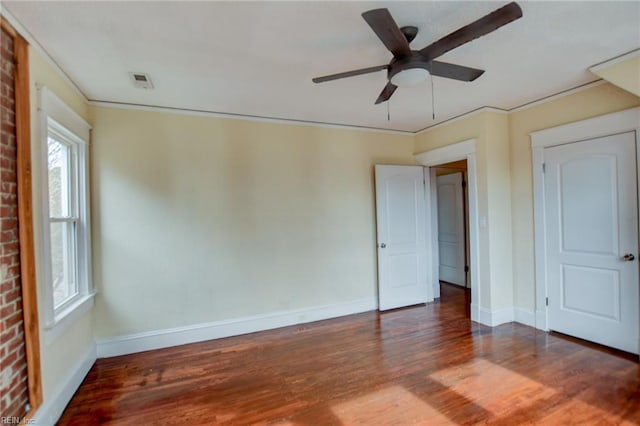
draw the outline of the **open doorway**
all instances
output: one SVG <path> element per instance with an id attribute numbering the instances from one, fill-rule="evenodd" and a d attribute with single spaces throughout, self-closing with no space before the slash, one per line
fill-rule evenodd
<path id="1" fill-rule="evenodd" d="M 436 179 L 436 185 L 438 265 L 439 294 L 441 302 L 449 302 L 448 297 L 464 303 L 461 307 L 466 317 L 470 318 L 470 307 L 471 295 L 469 271 L 469 225 L 467 179 L 467 159 L 437 165 L 433 167 Z"/>
<path id="2" fill-rule="evenodd" d="M 427 208 L 427 248 L 428 278 L 432 291 L 432 298 L 440 298 L 438 238 L 437 226 L 437 183 L 436 167 L 461 160 L 466 160 L 467 172 L 467 181 L 466 190 L 467 194 L 468 226 L 468 249 L 469 257 L 468 262 L 469 270 L 467 282 L 469 286 L 470 292 L 463 288 L 462 289 L 471 301 L 465 302 L 465 308 L 470 305 L 470 320 L 492 326 L 494 321 L 491 315 L 486 315 L 487 311 L 481 310 L 480 289 L 488 285 L 488 281 L 481 283 L 482 269 L 479 259 L 480 246 L 479 241 L 479 231 L 481 227 L 486 227 L 486 216 L 480 216 L 478 209 L 478 182 L 476 158 L 476 139 L 470 139 L 416 154 L 416 162 L 420 165 L 428 168 L 425 177 L 426 188 L 425 192 Z"/>

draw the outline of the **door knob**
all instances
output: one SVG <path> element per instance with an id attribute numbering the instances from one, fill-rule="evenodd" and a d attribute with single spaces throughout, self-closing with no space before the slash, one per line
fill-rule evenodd
<path id="1" fill-rule="evenodd" d="M 627 261 L 631 261 L 635 260 L 635 256 L 633 254 L 629 253 L 627 254 L 625 254 L 622 258 L 622 260 Z"/>
<path id="2" fill-rule="evenodd" d="M 386 248 L 386 244 L 385 243 L 381 243 L 380 246 L 380 248 Z"/>

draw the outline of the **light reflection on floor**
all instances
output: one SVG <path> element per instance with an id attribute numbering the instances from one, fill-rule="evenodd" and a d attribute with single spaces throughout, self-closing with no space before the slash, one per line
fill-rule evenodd
<path id="1" fill-rule="evenodd" d="M 472 401 L 498 417 L 507 414 L 515 408 L 521 408 L 526 405 L 531 405 L 540 400 L 550 398 L 556 394 L 555 390 L 531 379 L 482 359 L 474 359 L 469 362 L 440 370 L 429 375 L 430 378 L 439 382 L 446 387 Z"/>
<path id="2" fill-rule="evenodd" d="M 572 399 L 559 405 L 552 410 L 545 416 L 535 423 L 536 425 L 547 426 L 556 426 L 558 423 L 558 417 L 560 414 L 564 418 L 571 418 L 572 424 L 579 425 L 593 424 L 594 425 L 614 425 L 629 426 L 638 424 L 632 422 L 621 420 L 619 416 L 615 416 L 608 412 L 580 400 Z"/>
<path id="3" fill-rule="evenodd" d="M 367 394 L 361 397 L 333 406 L 331 411 L 346 425 L 414 425 L 419 424 L 440 425 L 448 425 L 452 423 L 448 418 L 401 386 L 391 386 Z"/>
<path id="4" fill-rule="evenodd" d="M 538 404 L 542 406 L 553 407 L 548 413 L 532 413 L 535 425 L 556 425 L 560 414 L 564 419 L 571 418 L 573 424 L 620 424 L 624 425 L 633 423 L 619 423 L 619 418 L 599 408 L 578 399 L 568 399 L 554 389 L 522 375 L 483 359 L 475 359 L 469 362 L 440 370 L 430 374 L 426 380 L 434 380 L 471 402 L 483 408 L 493 415 L 491 419 L 486 419 L 487 424 L 497 421 L 508 421 L 510 415 Z M 344 425 L 450 425 L 454 423 L 451 419 L 428 403 L 428 396 L 421 398 L 399 385 L 395 385 L 374 391 L 363 396 L 333 406 L 332 411 Z"/>

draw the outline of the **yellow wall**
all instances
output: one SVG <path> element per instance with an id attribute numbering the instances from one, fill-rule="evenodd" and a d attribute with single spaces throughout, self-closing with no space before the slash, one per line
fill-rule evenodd
<path id="1" fill-rule="evenodd" d="M 37 53 L 30 49 L 32 92 L 33 162 L 39 163 L 36 83 L 46 85 L 84 118 L 90 116 L 94 127 L 92 138 L 92 190 L 94 285 L 99 292 L 94 309 L 51 344 L 40 342 L 44 397 L 49 397 L 93 345 L 93 339 L 308 307 L 376 298 L 375 218 L 372 167 L 375 163 L 414 164 L 413 154 L 473 138 L 477 139 L 478 200 L 479 214 L 487 218 L 487 227 L 479 229 L 481 275 L 480 308 L 494 311 L 514 305 L 528 311 L 534 311 L 533 220 L 530 132 L 640 105 L 640 99 L 607 83 L 510 114 L 483 112 L 414 136 L 365 131 L 278 124 L 154 112 L 87 107 L 84 101 Z M 41 200 L 40 169 L 33 167 L 36 250 L 40 253 Z M 37 269 L 38 285 L 43 285 L 41 269 Z"/>
<path id="2" fill-rule="evenodd" d="M 131 110 L 94 108 L 92 143 L 94 278 L 99 293 L 96 310 L 96 333 L 99 338 L 275 312 L 365 299 L 376 300 L 376 269 L 373 164 L 378 163 L 413 164 L 413 137 L 408 135 L 268 123 Z"/>
<path id="3" fill-rule="evenodd" d="M 640 96 L 640 54 L 636 54 L 635 56 L 620 62 L 612 61 L 615 62 L 609 65 L 605 64 L 592 68 L 591 71 L 602 78 L 631 93 L 637 96 Z"/>
<path id="4" fill-rule="evenodd" d="M 476 150 L 478 201 L 478 216 L 486 218 L 487 226 L 479 229 L 480 294 L 473 298 L 481 309 L 490 311 L 510 307 L 512 303 L 511 264 L 511 228 L 504 225 L 511 222 L 510 201 L 508 122 L 507 114 L 487 111 L 474 114 L 467 118 L 420 133 L 415 138 L 415 154 L 470 139 L 476 139 Z"/>
<path id="5" fill-rule="evenodd" d="M 496 310 L 513 305 L 517 308 L 533 313 L 535 302 L 532 177 L 530 133 L 539 130 L 622 110 L 640 105 L 640 98 L 607 83 L 604 83 L 560 98 L 506 114 L 484 112 L 417 134 L 415 144 L 415 152 L 419 153 L 473 138 L 477 139 L 478 206 L 480 216 L 487 216 L 487 229 L 480 229 L 480 257 L 481 273 L 480 308 Z"/>
<path id="6" fill-rule="evenodd" d="M 41 238 L 42 232 L 43 211 L 42 200 L 42 171 L 39 166 L 42 153 L 37 108 L 38 104 L 38 94 L 36 85 L 43 85 L 47 87 L 83 118 L 88 118 L 88 107 L 81 96 L 65 81 L 61 78 L 56 70 L 34 49 L 30 47 L 29 51 L 30 69 L 30 91 L 32 139 L 34 236 L 36 259 L 36 277 L 39 296 L 45 292 L 41 289 L 44 285 L 41 255 L 43 250 Z M 77 367 L 90 350 L 94 347 L 92 311 L 86 314 L 76 322 L 66 329 L 63 334 L 49 344 L 45 340 L 43 301 L 39 297 L 41 368 L 44 400 L 51 398 L 55 391 Z"/>
<path id="7" fill-rule="evenodd" d="M 529 134 L 535 131 L 630 108 L 640 105 L 640 98 L 608 83 L 604 84 L 563 97 L 556 100 L 511 113 L 509 117 L 509 137 L 511 144 L 511 174 L 513 233 L 514 306 L 533 311 L 535 306 L 535 299 L 533 225 L 533 207 L 531 149 Z"/>
<path id="8" fill-rule="evenodd" d="M 485 150 L 485 162 L 480 164 L 486 167 L 487 185 L 487 223 L 490 248 L 489 268 L 491 293 L 490 306 L 493 311 L 513 306 L 512 261 L 512 231 L 510 227 L 511 221 L 511 191 L 509 158 L 510 159 L 508 128 L 508 116 L 503 113 L 489 113 L 485 122 L 486 139 Z"/>

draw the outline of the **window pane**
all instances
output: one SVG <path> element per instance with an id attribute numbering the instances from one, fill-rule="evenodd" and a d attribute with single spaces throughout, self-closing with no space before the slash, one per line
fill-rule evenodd
<path id="1" fill-rule="evenodd" d="M 77 283 L 75 269 L 75 239 L 76 227 L 74 222 L 55 222 L 50 224 L 51 240 L 51 251 L 54 309 L 78 293 Z"/>
<path id="2" fill-rule="evenodd" d="M 49 197 L 49 213 L 50 217 L 68 217 L 70 209 L 70 160 L 70 150 L 68 145 L 62 143 L 50 135 L 48 138 L 48 175 Z"/>

